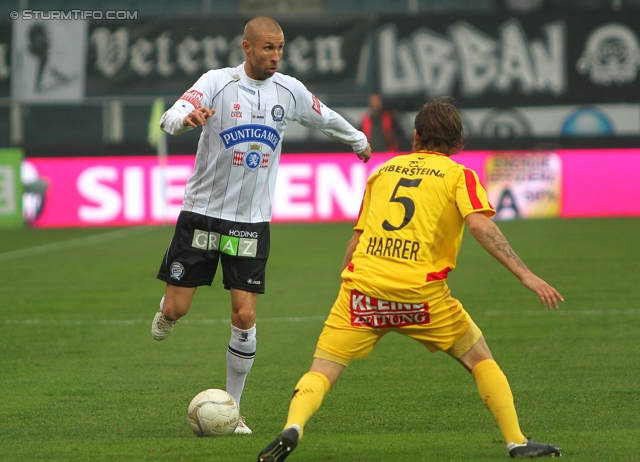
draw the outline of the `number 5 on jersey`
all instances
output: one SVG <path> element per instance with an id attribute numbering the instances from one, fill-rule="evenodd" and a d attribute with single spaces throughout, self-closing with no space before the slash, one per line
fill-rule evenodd
<path id="1" fill-rule="evenodd" d="M 389 201 L 392 202 L 397 202 L 403 205 L 405 210 L 403 221 L 397 226 L 392 225 L 387 219 L 382 224 L 383 229 L 387 231 L 396 231 L 405 227 L 413 217 L 415 212 L 415 204 L 412 199 L 406 196 L 397 196 L 400 187 L 410 188 L 419 186 L 422 180 L 423 179 L 416 179 L 400 178 L 393 192 Z"/>

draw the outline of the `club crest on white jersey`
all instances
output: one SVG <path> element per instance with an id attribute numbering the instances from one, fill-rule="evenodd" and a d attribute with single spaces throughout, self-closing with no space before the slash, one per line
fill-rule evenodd
<path id="1" fill-rule="evenodd" d="M 260 145 L 250 145 L 250 149 L 244 153 L 242 164 L 247 171 L 254 172 L 258 170 L 262 166 L 263 154 L 260 150 Z"/>
<path id="2" fill-rule="evenodd" d="M 269 158 L 269 153 L 263 153 L 259 144 L 250 144 L 249 149 L 245 152 L 237 150 L 234 150 L 233 155 L 233 166 L 243 166 L 247 171 L 254 172 L 261 168 L 268 168 Z"/>
<path id="3" fill-rule="evenodd" d="M 275 122 L 281 122 L 284 118 L 285 114 L 285 110 L 283 106 L 279 104 L 277 104 L 272 108 L 271 112 L 272 120 Z"/>

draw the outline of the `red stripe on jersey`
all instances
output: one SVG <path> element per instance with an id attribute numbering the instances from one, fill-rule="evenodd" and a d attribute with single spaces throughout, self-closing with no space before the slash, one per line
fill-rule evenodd
<path id="1" fill-rule="evenodd" d="M 448 275 L 448 274 L 452 269 L 451 267 L 447 266 L 442 270 L 438 272 L 436 272 L 428 273 L 427 276 L 426 281 L 428 282 L 447 279 Z"/>
<path id="2" fill-rule="evenodd" d="M 353 272 L 354 270 L 354 264 L 351 262 L 350 262 L 347 267 L 350 272 Z"/>
<path id="3" fill-rule="evenodd" d="M 475 209 L 480 209 L 484 207 L 477 195 L 477 183 L 474 175 L 472 171 L 468 169 L 463 169 L 464 172 L 467 189 L 472 206 Z"/>

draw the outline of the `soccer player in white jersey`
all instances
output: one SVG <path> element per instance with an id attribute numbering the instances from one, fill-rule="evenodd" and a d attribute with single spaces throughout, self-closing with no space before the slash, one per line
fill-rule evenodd
<path id="1" fill-rule="evenodd" d="M 284 131 L 290 122 L 295 121 L 309 128 L 316 128 L 331 137 L 349 145 L 363 162 L 369 161 L 371 151 L 366 136 L 321 102 L 299 80 L 277 72 L 284 46 L 284 35 L 278 23 L 270 17 L 260 16 L 249 21 L 245 27 L 242 45 L 246 61 L 237 67 L 212 70 L 202 75 L 162 117 L 161 128 L 174 136 L 202 126 L 193 174 L 188 181 L 174 236 L 162 262 L 157 278 L 166 282 L 166 288 L 152 326 L 152 336 L 157 340 L 163 340 L 169 335 L 176 321 L 188 312 L 198 285 L 211 285 L 220 260 L 223 273 L 223 285 L 231 294 L 231 336 L 226 356 L 227 362 L 226 388 L 239 405 L 245 382 L 254 360 L 256 349 L 256 299 L 265 289 L 265 268 L 269 252 L 269 224 Z M 250 434 L 250 430 L 242 418 L 235 433 Z"/>

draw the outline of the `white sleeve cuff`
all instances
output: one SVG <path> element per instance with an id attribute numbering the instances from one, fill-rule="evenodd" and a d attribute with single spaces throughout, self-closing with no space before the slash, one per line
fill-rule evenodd
<path id="1" fill-rule="evenodd" d="M 175 108 L 169 108 L 163 115 L 161 119 L 160 124 L 161 129 L 168 133 L 172 135 L 179 135 L 193 128 L 192 127 L 183 125 L 183 121 L 186 116 L 187 115 L 182 113 Z"/>

